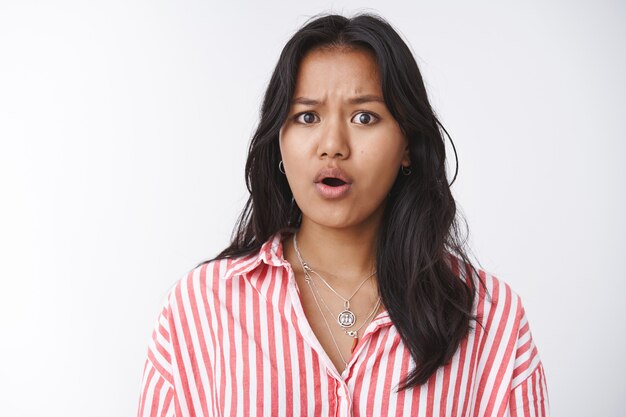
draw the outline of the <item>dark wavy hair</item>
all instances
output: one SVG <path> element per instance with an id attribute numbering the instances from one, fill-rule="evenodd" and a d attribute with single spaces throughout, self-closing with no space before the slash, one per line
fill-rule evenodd
<path id="1" fill-rule="evenodd" d="M 297 229 L 301 220 L 301 212 L 294 200 L 286 178 L 277 168 L 281 157 L 279 146 L 279 130 L 287 118 L 301 60 L 307 52 L 320 47 L 353 48 L 372 52 L 378 64 L 384 101 L 409 142 L 412 175 L 398 175 L 390 192 L 377 238 L 376 260 L 379 291 L 383 302 L 404 343 L 410 351 L 416 366 L 401 384 L 399 391 L 422 384 L 440 367 L 448 363 L 471 328 L 471 320 L 479 321 L 471 312 L 477 289 L 471 278 L 459 279 L 445 260 L 447 254 L 456 254 L 479 276 L 466 255 L 456 219 L 456 206 L 447 181 L 445 165 L 445 143 L 440 128 L 448 135 L 431 108 L 418 66 L 409 48 L 390 24 L 380 17 L 369 13 L 356 15 L 351 18 L 338 15 L 319 15 L 311 19 L 293 35 L 282 51 L 264 96 L 258 125 L 250 143 L 245 171 L 247 187 L 250 195 L 234 229 L 230 245 L 212 260 L 243 256 L 258 252 L 262 244 L 275 233 Z"/>

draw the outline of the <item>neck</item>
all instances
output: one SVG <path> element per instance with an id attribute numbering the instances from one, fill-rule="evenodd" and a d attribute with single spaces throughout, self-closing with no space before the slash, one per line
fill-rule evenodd
<path id="1" fill-rule="evenodd" d="M 351 228 L 332 228 L 317 224 L 304 217 L 297 233 L 297 242 L 299 251 L 304 261 L 313 269 L 325 276 L 326 281 L 351 285 L 360 283 L 375 270 L 376 238 L 378 222 Z M 299 262 L 292 243 L 292 236 L 285 241 L 285 255 L 295 269 L 301 269 Z"/>

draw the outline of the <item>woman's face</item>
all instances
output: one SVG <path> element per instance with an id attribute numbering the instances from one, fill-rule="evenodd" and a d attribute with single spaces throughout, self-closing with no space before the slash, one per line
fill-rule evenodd
<path id="1" fill-rule="evenodd" d="M 374 222 L 376 226 L 381 219 L 385 201 L 402 165 L 410 166 L 408 142 L 384 103 L 378 69 L 373 55 L 367 51 L 348 49 L 316 49 L 305 55 L 300 64 L 295 90 L 288 117 L 281 129 L 279 143 L 286 176 L 295 199 L 303 214 L 303 222 L 310 220 L 325 227 L 342 228 L 366 225 Z"/>

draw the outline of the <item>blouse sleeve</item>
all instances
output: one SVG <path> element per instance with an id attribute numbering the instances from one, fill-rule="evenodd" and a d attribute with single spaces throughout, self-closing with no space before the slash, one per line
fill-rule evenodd
<path id="1" fill-rule="evenodd" d="M 158 318 L 150 340 L 142 378 L 141 391 L 137 417 L 172 417 L 176 416 L 174 404 L 174 387 L 172 375 L 171 350 L 169 327 L 169 306 L 164 306 Z"/>
<path id="2" fill-rule="evenodd" d="M 537 348 L 534 343 L 527 318 L 524 310 L 520 302 L 519 321 L 519 329 L 517 338 L 514 368 L 511 385 L 511 391 L 509 396 L 508 415 L 515 417 L 549 417 L 549 403 L 546 379 L 543 366 L 538 354 Z"/>

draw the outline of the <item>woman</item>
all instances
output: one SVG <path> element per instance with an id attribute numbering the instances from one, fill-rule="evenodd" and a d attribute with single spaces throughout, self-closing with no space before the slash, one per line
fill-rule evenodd
<path id="1" fill-rule="evenodd" d="M 388 23 L 372 14 L 350 18 L 330 14 L 310 21 L 291 38 L 283 50 L 264 97 L 260 122 L 250 146 L 245 172 L 250 193 L 229 247 L 179 280 L 166 301 L 151 339 L 144 375 L 138 415 L 215 416 L 338 415 L 370 416 L 439 415 L 461 416 L 548 415 L 546 379 L 519 297 L 502 281 L 472 266 L 459 241 L 455 205 L 446 176 L 444 142 L 439 123 L 428 101 L 422 78 L 410 50 Z"/>

